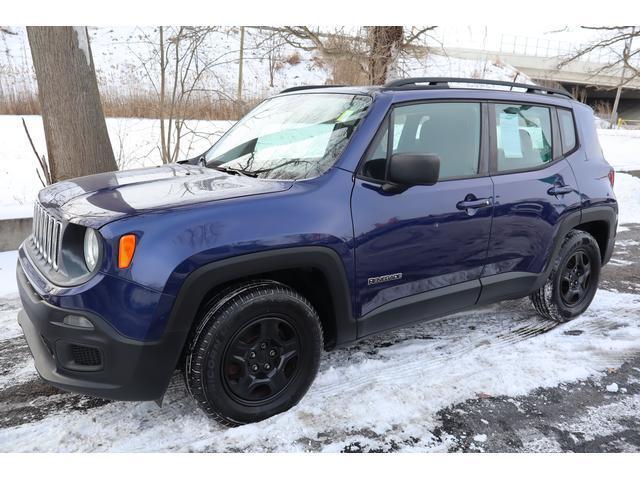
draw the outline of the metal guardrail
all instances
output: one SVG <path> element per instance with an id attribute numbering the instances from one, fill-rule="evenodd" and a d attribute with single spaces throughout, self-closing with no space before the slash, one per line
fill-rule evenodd
<path id="1" fill-rule="evenodd" d="M 619 118 L 618 119 L 616 124 L 617 128 L 627 128 L 631 127 L 633 129 L 640 128 L 640 120 L 636 120 Z"/>

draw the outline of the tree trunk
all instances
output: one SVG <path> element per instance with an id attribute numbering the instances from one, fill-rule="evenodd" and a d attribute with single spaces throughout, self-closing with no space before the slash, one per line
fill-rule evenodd
<path id="1" fill-rule="evenodd" d="M 403 26 L 373 26 L 370 32 L 370 52 L 368 73 L 369 75 L 369 80 L 372 85 L 383 85 L 386 81 L 388 72 L 388 68 L 392 61 L 394 54 L 398 49 L 401 44 L 403 37 Z"/>
<path id="2" fill-rule="evenodd" d="M 95 173 L 117 170 L 117 166 L 108 134 L 99 94 L 92 56 L 89 44 L 88 32 L 85 27 L 27 27 L 28 36 L 37 82 L 52 180 L 57 181 Z"/>

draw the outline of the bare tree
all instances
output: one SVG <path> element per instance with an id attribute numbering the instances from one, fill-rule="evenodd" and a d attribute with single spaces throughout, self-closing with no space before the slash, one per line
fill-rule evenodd
<path id="1" fill-rule="evenodd" d="M 389 68 L 397 58 L 399 54 L 412 48 L 416 42 L 428 32 L 434 30 L 435 26 L 412 27 L 408 29 L 402 26 L 382 26 L 364 27 L 354 32 L 339 29 L 329 32 L 323 31 L 316 27 L 300 26 L 287 26 L 279 28 L 281 35 L 291 46 L 308 51 L 316 50 L 327 59 L 344 59 L 355 63 L 366 76 L 367 80 L 370 84 L 381 84 L 385 82 L 389 73 Z"/>
<path id="2" fill-rule="evenodd" d="M 402 45 L 403 36 L 404 30 L 402 26 L 374 26 L 369 29 L 369 40 L 370 50 L 368 71 L 370 83 L 374 85 L 380 85 L 386 82 L 389 66 Z"/>
<path id="3" fill-rule="evenodd" d="M 559 64 L 559 69 L 575 61 L 586 58 L 596 52 L 605 52 L 608 60 L 600 66 L 596 71 L 592 72 L 594 76 L 605 72 L 610 73 L 619 72 L 620 76 L 610 120 L 612 126 L 616 124 L 618 106 L 623 87 L 633 80 L 640 78 L 640 47 L 633 48 L 634 39 L 640 36 L 640 26 L 583 26 L 582 29 L 594 31 L 599 34 L 596 39 L 581 46 L 574 52 L 563 59 Z"/>
<path id="4" fill-rule="evenodd" d="M 198 27 L 180 26 L 178 27 L 158 27 L 153 34 L 141 30 L 141 35 L 150 48 L 150 57 L 142 58 L 132 51 L 137 57 L 158 98 L 158 114 L 160 125 L 160 152 L 163 163 L 175 162 L 180 158 L 183 137 L 194 133 L 186 126 L 187 112 L 202 99 L 210 100 L 210 95 L 218 98 L 222 96 L 231 101 L 236 101 L 220 90 L 214 90 L 204 85 L 210 85 L 215 78 L 215 66 L 227 63 L 237 62 L 237 51 L 217 52 L 206 44 L 217 27 Z"/>
<path id="5" fill-rule="evenodd" d="M 47 148 L 50 178 L 52 182 L 95 173 L 118 170 L 108 134 L 97 84 L 94 65 L 86 27 L 27 27 L 28 38 L 38 85 L 38 95 L 41 107 Z"/>

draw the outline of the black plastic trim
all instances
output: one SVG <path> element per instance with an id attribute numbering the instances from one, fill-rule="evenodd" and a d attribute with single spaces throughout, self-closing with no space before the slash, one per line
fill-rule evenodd
<path id="1" fill-rule="evenodd" d="M 104 320 L 92 312 L 64 309 L 51 305 L 37 295 L 18 261 L 17 275 L 19 291 L 23 307 L 17 318 L 33 357 L 36 369 L 44 381 L 64 390 L 115 400 L 155 400 L 162 396 L 168 385 L 182 347 L 179 340 L 183 337 L 177 332 L 166 332 L 160 341 L 144 342 L 128 339 L 117 332 Z M 74 365 L 61 349 L 71 344 L 82 345 L 100 350 L 102 361 L 100 368 L 88 368 Z M 78 328 L 65 325 L 62 320 L 69 314 L 86 316 L 93 325 L 93 329 Z"/>
<path id="2" fill-rule="evenodd" d="M 388 330 L 424 321 L 473 307 L 477 302 L 481 289 L 481 284 L 478 279 L 440 288 L 394 300 L 379 307 L 358 319 L 358 339 Z"/>
<path id="3" fill-rule="evenodd" d="M 335 345 L 350 343 L 356 339 L 356 327 L 351 304 L 351 292 L 342 260 L 335 251 L 327 247 L 314 246 L 312 247 L 295 247 L 265 251 L 233 257 L 202 266 L 190 274 L 184 282 L 177 297 L 169 319 L 167 330 L 185 333 L 181 345 L 183 345 L 201 304 L 207 295 L 223 284 L 249 277 L 296 268 L 314 267 L 321 271 L 327 279 L 334 311 L 334 323 L 336 335 Z"/>

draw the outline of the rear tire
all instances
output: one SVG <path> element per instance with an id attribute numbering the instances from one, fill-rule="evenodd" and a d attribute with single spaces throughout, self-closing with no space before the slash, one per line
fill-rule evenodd
<path id="1" fill-rule="evenodd" d="M 185 382 L 192 397 L 209 416 L 229 427 L 259 421 L 287 410 L 299 402 L 310 386 L 318 370 L 323 341 L 322 330 L 318 315 L 308 300 L 284 284 L 269 280 L 258 280 L 234 286 L 218 295 L 207 304 L 200 315 L 197 326 L 190 339 L 185 360 Z"/>
<path id="2" fill-rule="evenodd" d="M 543 317 L 560 323 L 568 321 L 582 314 L 592 302 L 598 287 L 601 268 L 601 259 L 599 246 L 593 237 L 587 232 L 576 230 L 572 230 L 565 238 L 548 279 L 544 286 L 529 296 L 536 311 Z"/>

